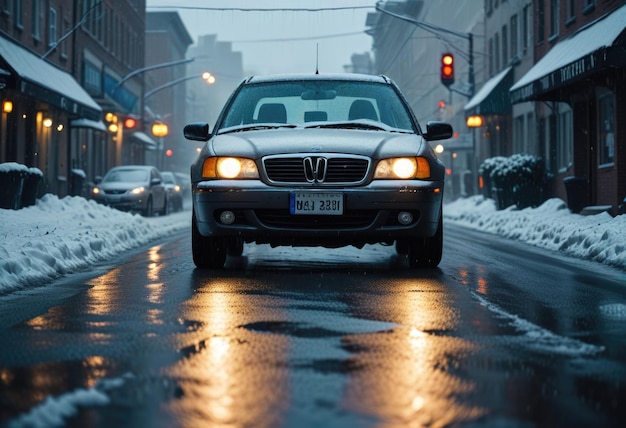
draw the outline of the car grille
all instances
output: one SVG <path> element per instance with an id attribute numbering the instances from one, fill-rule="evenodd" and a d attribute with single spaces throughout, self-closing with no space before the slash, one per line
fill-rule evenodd
<path id="1" fill-rule="evenodd" d="M 103 192 L 109 195 L 119 195 L 123 194 L 127 192 L 127 190 L 106 190 Z"/>
<path id="2" fill-rule="evenodd" d="M 359 184 L 365 181 L 370 163 L 369 158 L 356 156 L 341 156 L 313 154 L 315 155 L 287 156 L 266 157 L 263 162 L 268 179 L 274 183 L 296 184 L 307 183 L 346 184 Z"/>
<path id="3" fill-rule="evenodd" d="M 377 211 L 352 211 L 348 210 L 341 216 L 292 215 L 288 210 L 266 210 L 260 209 L 255 211 L 258 220 L 266 226 L 287 229 L 307 229 L 314 230 L 327 229 L 331 230 L 338 229 L 355 229 L 364 228 L 372 224 L 376 217 Z"/>

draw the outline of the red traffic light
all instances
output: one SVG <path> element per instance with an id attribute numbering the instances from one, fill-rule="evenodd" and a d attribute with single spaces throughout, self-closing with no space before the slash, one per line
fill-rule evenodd
<path id="1" fill-rule="evenodd" d="M 446 86 L 450 86 L 454 81 L 454 58 L 452 54 L 448 53 L 442 55 L 441 60 L 441 71 L 440 73 L 441 83 Z"/>
<path id="2" fill-rule="evenodd" d="M 138 120 L 133 117 L 129 116 L 125 118 L 124 123 L 124 127 L 127 129 L 131 129 L 135 128 L 138 124 Z"/>
<path id="3" fill-rule="evenodd" d="M 173 156 L 173 150 L 171 149 L 167 149 L 165 153 L 167 157 L 169 157 Z"/>

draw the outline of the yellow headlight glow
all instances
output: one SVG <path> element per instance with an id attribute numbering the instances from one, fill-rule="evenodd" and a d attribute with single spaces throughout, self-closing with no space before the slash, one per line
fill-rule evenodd
<path id="1" fill-rule="evenodd" d="M 241 171 L 241 163 L 238 159 L 234 158 L 219 158 L 217 164 L 217 171 L 219 176 L 225 178 L 234 178 L 238 176 Z"/>
<path id="2" fill-rule="evenodd" d="M 145 188 L 143 187 L 138 187 L 133 189 L 132 189 L 130 193 L 133 194 L 140 194 L 144 192 L 145 190 Z"/>
<path id="3" fill-rule="evenodd" d="M 203 166 L 203 178 L 241 179 L 250 179 L 259 178 L 258 170 L 253 160 L 244 158 L 226 157 L 213 157 L 205 159 Z"/>
<path id="4" fill-rule="evenodd" d="M 398 178 L 405 179 L 409 178 L 414 177 L 417 169 L 417 165 L 414 158 L 399 158 L 394 161 L 392 166 L 393 172 Z"/>
<path id="5" fill-rule="evenodd" d="M 404 157 L 400 158 L 394 158 L 384 159 L 379 162 L 376 169 L 374 179 L 426 179 L 430 177 L 430 166 L 427 159 L 422 157 Z"/>

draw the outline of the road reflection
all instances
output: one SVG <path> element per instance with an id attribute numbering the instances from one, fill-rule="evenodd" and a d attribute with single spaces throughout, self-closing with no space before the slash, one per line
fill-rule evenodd
<path id="1" fill-rule="evenodd" d="M 373 302 L 358 299 L 352 303 L 355 316 L 363 312 L 365 307 L 378 318 L 392 320 L 400 325 L 388 334 L 353 335 L 344 339 L 353 347 L 364 350 L 355 356 L 359 365 L 367 368 L 352 374 L 346 396 L 346 403 L 361 412 L 375 416 L 381 420 L 380 426 L 449 426 L 464 420 L 473 420 L 486 412 L 481 407 L 463 403 L 462 396 L 473 393 L 477 385 L 458 374 L 466 356 L 476 351 L 477 345 L 460 337 L 456 332 L 459 328 L 460 317 L 448 292 L 435 271 L 431 278 L 415 279 L 390 279 L 384 288 L 395 291 Z"/>
<path id="2" fill-rule="evenodd" d="M 193 277 L 194 296 L 183 304 L 182 312 L 185 319 L 193 319 L 201 325 L 197 330 L 181 338 L 181 359 L 165 370 L 167 376 L 175 378 L 184 392 L 184 396 L 169 405 L 170 411 L 179 416 L 183 427 L 266 426 L 279 426 L 282 415 L 289 404 L 289 380 L 286 359 L 289 347 L 289 338 L 252 333 L 241 326 L 259 316 L 261 320 L 271 305 L 270 298 L 240 293 L 242 278 L 215 278 L 212 274 L 195 271 Z M 279 310 L 271 310 L 273 318 L 285 316 Z"/>

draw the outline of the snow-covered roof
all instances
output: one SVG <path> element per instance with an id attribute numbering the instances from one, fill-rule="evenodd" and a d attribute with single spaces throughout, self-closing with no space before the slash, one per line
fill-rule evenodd
<path id="1" fill-rule="evenodd" d="M 626 4 L 614 11 L 583 27 L 570 36 L 560 41 L 518 81 L 511 88 L 511 92 L 518 90 L 568 65 L 576 62 L 588 55 L 600 49 L 612 46 L 626 27 Z M 578 69 L 572 71 L 578 73 Z"/>
<path id="2" fill-rule="evenodd" d="M 8 64 L 22 79 L 27 80 L 36 85 L 57 93 L 98 112 L 103 110 L 78 83 L 71 74 L 56 67 L 24 48 L 3 37 L 0 37 L 0 54 Z"/>

